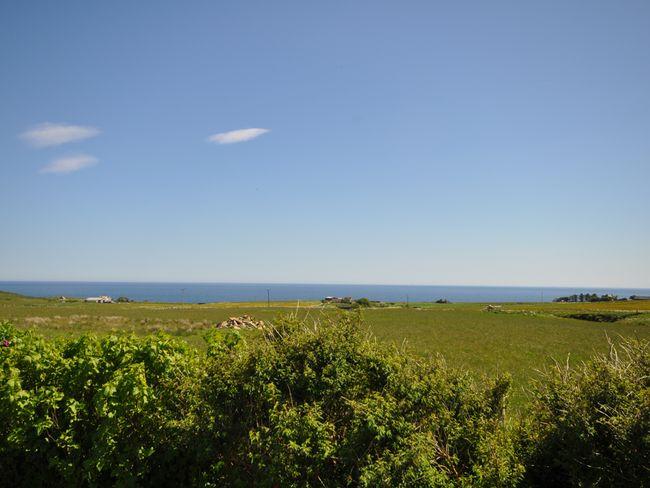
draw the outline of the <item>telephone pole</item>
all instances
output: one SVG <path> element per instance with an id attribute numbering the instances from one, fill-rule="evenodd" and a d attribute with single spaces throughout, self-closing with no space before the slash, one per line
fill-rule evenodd
<path id="1" fill-rule="evenodd" d="M 270 308 L 270 289 L 267 289 L 267 308 Z"/>

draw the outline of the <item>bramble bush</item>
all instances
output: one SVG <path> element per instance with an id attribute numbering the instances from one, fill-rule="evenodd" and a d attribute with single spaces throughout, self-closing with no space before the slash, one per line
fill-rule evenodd
<path id="1" fill-rule="evenodd" d="M 3 343 L 0 349 L 0 470 L 4 486 L 27 486 L 134 485 L 143 480 L 153 485 L 158 480 L 185 482 L 190 472 L 190 460 L 186 454 L 190 439 L 188 435 L 194 427 L 193 415 L 200 371 L 197 354 L 184 345 L 163 336 L 136 339 L 132 337 L 108 337 L 101 340 L 87 336 L 63 342 L 49 342 L 28 332 L 19 332 L 4 323 L 0 328 Z"/>
<path id="2" fill-rule="evenodd" d="M 263 340 L 249 348 L 236 342 L 213 353 L 202 391 L 202 418 L 210 437 L 212 463 L 204 481 L 217 486 L 514 486 L 522 473 L 512 443 L 505 429 L 502 414 L 509 383 L 504 377 L 482 388 L 476 387 L 468 375 L 451 371 L 443 363 L 420 360 L 392 348 L 380 345 L 366 337 L 360 330 L 358 318 L 349 314 L 336 323 L 306 324 L 287 318 L 264 332 Z"/>
<path id="3" fill-rule="evenodd" d="M 478 385 L 468 374 L 448 368 L 442 360 L 424 360 L 371 339 L 355 314 L 345 313 L 338 321 L 307 323 L 287 316 L 247 340 L 236 331 L 209 330 L 206 335 L 207 353 L 199 353 L 170 336 L 107 336 L 50 341 L 0 323 L 0 486 L 436 486 L 642 486 L 648 474 L 649 362 L 647 343 L 624 343 L 620 353 L 598 358 L 577 370 L 557 369 L 537 386 L 531 411 L 515 430 L 505 418 L 509 379 L 502 376 Z"/>
<path id="4" fill-rule="evenodd" d="M 650 485 L 650 360 L 648 343 L 635 340 L 625 340 L 617 347 L 610 345 L 610 354 L 597 356 L 577 369 L 557 365 L 546 373 L 535 389 L 532 409 L 521 430 L 522 457 L 527 466 L 526 482 L 533 486 L 581 486 L 638 487 Z"/>

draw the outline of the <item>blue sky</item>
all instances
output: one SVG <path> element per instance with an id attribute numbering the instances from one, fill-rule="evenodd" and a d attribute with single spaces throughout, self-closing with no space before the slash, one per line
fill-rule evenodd
<path id="1" fill-rule="evenodd" d="M 0 4 L 0 280 L 232 281 L 650 287 L 650 3 L 645 1 L 449 2 L 170 1 L 25 1 Z M 248 128 L 264 130 L 215 136 Z"/>

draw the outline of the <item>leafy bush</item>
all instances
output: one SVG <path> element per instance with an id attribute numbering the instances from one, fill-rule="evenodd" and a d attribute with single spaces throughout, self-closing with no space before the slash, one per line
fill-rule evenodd
<path id="1" fill-rule="evenodd" d="M 355 317 L 348 315 L 337 323 L 301 324 L 293 320 L 284 320 L 275 328 L 266 331 L 262 342 L 247 348 L 236 342 L 230 347 L 214 348 L 203 391 L 202 424 L 206 426 L 213 461 L 204 481 L 214 486 L 358 486 L 510 486 L 515 484 L 521 472 L 502 420 L 502 413 L 509 382 L 503 377 L 482 388 L 477 388 L 466 374 L 454 373 L 441 363 L 418 360 L 394 349 L 382 347 L 364 336 Z"/>
<path id="2" fill-rule="evenodd" d="M 369 299 L 367 298 L 360 298 L 356 300 L 355 299 L 355 303 L 361 307 L 369 307 L 372 305 Z"/>
<path id="3" fill-rule="evenodd" d="M 207 350 L 204 356 L 165 335 L 138 338 L 131 336 L 87 337 L 49 342 L 4 323 L 0 325 L 0 486 L 422 486 L 644 486 L 650 464 L 650 362 L 647 343 L 629 342 L 577 370 L 557 367 L 537 388 L 534 403 L 516 438 L 503 420 L 510 380 L 501 376 L 479 386 L 466 374 L 450 369 L 440 360 L 418 359 L 400 350 L 378 344 L 363 332 L 356 314 L 346 313 L 336 322 L 307 323 L 286 317 L 246 340 L 238 332 L 213 329 L 206 332 Z"/>
<path id="4" fill-rule="evenodd" d="M 650 362 L 647 342 L 626 341 L 620 347 L 620 352 L 612 346 L 609 355 L 598 357 L 576 370 L 559 366 L 548 372 L 545 379 L 537 387 L 530 419 L 523 430 L 522 443 L 527 469 L 527 481 L 536 486 L 645 486 L 650 478 Z"/>
<path id="5" fill-rule="evenodd" d="M 113 336 L 102 339 L 85 337 L 60 343 L 47 342 L 28 333 L 20 333 L 4 323 L 0 329 L 3 345 L 0 349 L 0 469 L 5 486 L 39 486 L 45 484 L 58 486 L 99 485 L 133 485 L 139 480 L 183 482 L 190 470 L 184 452 L 190 441 L 188 436 L 192 429 L 196 380 L 200 378 L 196 356 L 184 345 L 162 336 L 139 339 Z M 161 470 L 170 463 L 174 465 L 174 470 L 166 469 L 160 478 Z"/>

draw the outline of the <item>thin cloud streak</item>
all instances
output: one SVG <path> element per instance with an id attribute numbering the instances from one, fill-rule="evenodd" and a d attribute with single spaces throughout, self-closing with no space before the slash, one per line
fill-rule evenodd
<path id="1" fill-rule="evenodd" d="M 240 129 L 212 135 L 208 137 L 208 141 L 219 144 L 228 144 L 244 142 L 254 139 L 270 131 L 269 129 L 261 128 L 248 128 L 244 129 Z"/>
<path id="2" fill-rule="evenodd" d="M 28 130 L 21 134 L 21 138 L 36 147 L 42 147 L 55 146 L 71 142 L 79 141 L 97 136 L 101 131 L 94 127 L 63 124 L 44 123 L 36 126 Z"/>
<path id="3" fill-rule="evenodd" d="M 78 155 L 65 157 L 57 159 L 41 169 L 39 173 L 44 173 L 65 174 L 75 172 L 94 165 L 99 161 L 94 156 L 83 154 Z"/>

